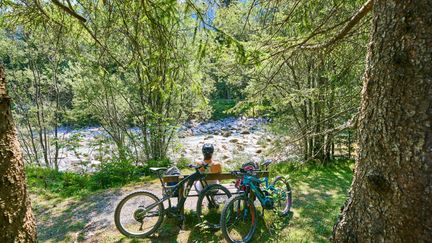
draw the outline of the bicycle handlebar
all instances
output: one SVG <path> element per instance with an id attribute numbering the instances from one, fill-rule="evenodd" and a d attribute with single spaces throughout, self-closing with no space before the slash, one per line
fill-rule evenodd
<path id="1" fill-rule="evenodd" d="M 239 175 L 252 174 L 252 172 L 260 171 L 260 169 L 247 170 L 241 169 L 238 171 L 231 171 L 230 173 L 233 175 Z"/>

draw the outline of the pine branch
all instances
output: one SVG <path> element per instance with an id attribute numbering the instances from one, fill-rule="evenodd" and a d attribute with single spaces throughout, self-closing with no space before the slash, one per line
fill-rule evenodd
<path id="1" fill-rule="evenodd" d="M 70 15 L 82 22 L 85 23 L 87 20 L 83 17 L 77 13 L 71 8 L 61 3 L 57 0 L 52 0 L 53 4 L 59 7 L 60 8 L 65 12 Z"/>
<path id="2" fill-rule="evenodd" d="M 368 0 L 350 19 L 348 23 L 345 26 L 338 34 L 328 41 L 324 43 L 311 45 L 304 45 L 300 46 L 300 48 L 305 49 L 319 49 L 327 47 L 331 45 L 344 38 L 350 31 L 366 14 L 372 10 L 373 6 L 373 0 Z M 311 38 L 307 38 L 308 41 Z"/>

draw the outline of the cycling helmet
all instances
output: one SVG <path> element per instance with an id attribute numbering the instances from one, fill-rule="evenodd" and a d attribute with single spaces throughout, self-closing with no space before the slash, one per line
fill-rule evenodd
<path id="1" fill-rule="evenodd" d="M 259 168 L 259 165 L 255 162 L 253 161 L 249 161 L 247 162 L 242 164 L 241 168 L 247 171 L 251 171 L 260 169 Z"/>
<path id="2" fill-rule="evenodd" d="M 207 143 L 203 145 L 202 150 L 203 154 L 213 154 L 214 150 L 214 146 L 211 144 L 210 144 Z"/>

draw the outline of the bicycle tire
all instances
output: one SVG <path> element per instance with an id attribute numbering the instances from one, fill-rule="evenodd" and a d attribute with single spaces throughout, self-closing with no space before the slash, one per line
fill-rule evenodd
<path id="1" fill-rule="evenodd" d="M 215 190 L 220 191 L 222 191 L 227 197 L 227 199 L 231 198 L 232 194 L 231 193 L 227 188 L 222 185 L 218 184 L 211 184 L 207 186 L 199 193 L 196 210 L 198 218 L 200 222 L 201 223 L 205 223 L 208 227 L 217 229 L 220 228 L 220 217 L 221 216 L 217 217 L 216 222 L 211 221 L 208 221 L 208 219 L 204 214 L 204 210 L 203 206 L 209 206 L 211 203 L 208 197 L 212 197 Z M 213 205 L 216 207 L 220 207 L 221 211 L 224 205 L 220 206 L 222 204 L 217 204 L 219 205 Z M 226 200 L 226 201 L 222 203 L 225 203 L 229 200 Z M 205 203 L 207 200 L 207 204 Z"/>
<path id="2" fill-rule="evenodd" d="M 122 234 L 128 237 L 135 238 L 142 238 L 147 237 L 154 233 L 159 228 L 163 221 L 164 213 L 164 208 L 163 203 L 160 203 L 156 206 L 158 211 L 158 215 L 159 215 L 156 223 L 151 227 L 149 231 L 139 234 L 132 233 L 127 230 L 123 225 L 121 221 L 121 213 L 124 205 L 131 199 L 137 196 L 142 196 L 151 198 L 154 202 L 155 202 L 159 201 L 158 197 L 152 193 L 148 191 L 136 191 L 124 197 L 118 204 L 115 210 L 114 219 L 116 227 Z M 136 211 L 135 209 L 134 214 Z"/>
<path id="3" fill-rule="evenodd" d="M 278 176 L 277 176 L 271 184 L 271 185 L 273 188 L 278 187 L 277 184 L 280 184 L 284 186 L 280 186 L 279 189 L 283 191 L 285 194 L 285 198 L 283 201 L 283 210 L 282 210 L 278 212 L 281 216 L 285 216 L 289 213 L 292 206 L 292 193 L 291 188 L 289 183 L 284 177 Z"/>
<path id="4" fill-rule="evenodd" d="M 245 198 L 247 197 L 243 194 L 231 198 L 225 206 L 222 212 L 220 221 L 221 229 L 223 235 L 226 240 L 231 243 L 240 243 L 247 242 L 251 241 L 256 230 L 257 224 L 256 209 L 253 201 L 249 198 Z M 241 206 L 241 201 L 243 201 L 249 206 L 250 212 L 251 222 L 248 224 L 252 226 L 245 236 L 240 240 L 236 240 L 231 236 L 229 231 L 228 226 L 233 225 L 238 225 L 233 222 L 229 222 L 232 216 L 228 214 L 234 213 L 231 209 L 237 205 L 238 209 L 237 210 L 237 218 L 241 213 L 239 209 Z"/>

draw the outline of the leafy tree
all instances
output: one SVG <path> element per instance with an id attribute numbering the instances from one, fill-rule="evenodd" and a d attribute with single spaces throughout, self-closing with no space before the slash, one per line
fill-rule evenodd
<path id="1" fill-rule="evenodd" d="M 45 166 L 58 169 L 59 154 L 62 144 L 58 133 L 59 127 L 64 121 L 65 112 L 72 107 L 72 98 L 71 87 L 68 81 L 71 77 L 70 72 L 66 73 L 69 68 L 64 51 L 64 44 L 58 36 L 46 31 L 41 30 L 30 33 L 26 32 L 4 32 L 2 40 L 2 50 L 0 54 L 11 74 L 10 78 L 11 96 L 15 98 L 15 109 L 22 143 L 27 160 L 39 164 L 43 162 Z"/>
<path id="2" fill-rule="evenodd" d="M 197 64 L 194 59 L 195 47 L 191 44 L 195 39 L 190 34 L 190 27 L 185 20 L 190 18 L 186 10 L 186 15 L 181 10 L 186 6 L 176 1 L 127 1 L 108 1 L 104 2 L 82 1 L 76 3 L 55 1 L 49 2 L 23 2 L 7 1 L 11 11 L 4 16 L 21 24 L 28 30 L 36 27 L 27 23 L 30 18 L 37 27 L 42 26 L 52 33 L 58 33 L 61 28 L 69 39 L 75 38 L 78 42 L 71 45 L 71 52 L 82 61 L 90 64 L 92 76 L 103 82 L 103 90 L 96 88 L 102 83 L 92 82 L 93 87 L 86 93 L 76 92 L 85 96 L 76 99 L 82 101 L 86 98 L 89 104 L 99 104 L 96 116 L 115 142 L 122 157 L 124 157 L 124 138 L 128 137 L 127 126 L 137 126 L 142 134 L 137 141 L 142 145 L 146 158 L 160 159 L 165 157 L 178 125 L 195 111 L 205 106 L 202 94 L 200 73 L 195 68 Z M 115 90 L 115 97 L 109 97 L 120 84 L 124 88 Z"/>

